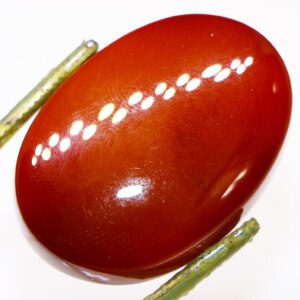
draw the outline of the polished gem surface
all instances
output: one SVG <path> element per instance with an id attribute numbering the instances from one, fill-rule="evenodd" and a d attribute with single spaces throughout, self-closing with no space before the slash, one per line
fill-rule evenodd
<path id="1" fill-rule="evenodd" d="M 60 259 L 93 279 L 105 282 L 121 282 L 123 278 L 141 279 L 161 274 L 184 264 L 222 237 L 236 225 L 247 201 L 259 186 L 275 160 L 287 130 L 291 107 L 291 90 L 288 75 L 282 60 L 271 44 L 260 34 L 243 24 L 225 18 L 201 15 L 186 15 L 167 19 L 150 24 L 123 37 L 98 53 L 74 74 L 51 98 L 38 115 L 29 130 L 19 154 L 16 176 L 16 189 L 19 206 L 24 220 L 31 232 L 43 245 Z"/>

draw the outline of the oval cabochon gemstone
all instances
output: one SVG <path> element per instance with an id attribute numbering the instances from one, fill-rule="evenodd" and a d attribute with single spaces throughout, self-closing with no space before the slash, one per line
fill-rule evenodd
<path id="1" fill-rule="evenodd" d="M 150 278 L 182 266 L 225 235 L 237 224 L 248 201 L 268 173 L 282 145 L 288 126 L 291 108 L 291 90 L 289 78 L 283 62 L 276 50 L 261 34 L 241 23 L 221 17 L 202 15 L 185 15 L 162 20 L 143 27 L 126 35 L 99 52 L 70 77 L 47 102 L 32 124 L 21 147 L 16 169 L 16 193 L 22 217 L 33 236 L 58 259 L 94 280 L 113 283 Z"/>

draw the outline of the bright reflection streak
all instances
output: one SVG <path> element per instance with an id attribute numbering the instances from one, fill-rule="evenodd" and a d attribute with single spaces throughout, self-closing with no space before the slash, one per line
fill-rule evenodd
<path id="1" fill-rule="evenodd" d="M 234 189 L 238 181 L 239 181 L 246 175 L 247 171 L 247 169 L 246 169 L 239 173 L 239 174 L 230 185 L 224 193 L 221 198 L 223 198 L 230 194 Z"/>
<path id="2" fill-rule="evenodd" d="M 278 83 L 276 82 L 275 81 L 272 85 L 272 91 L 275 95 L 278 91 Z"/>
<path id="3" fill-rule="evenodd" d="M 37 162 L 37 158 L 35 155 L 32 159 L 32 166 L 36 166 Z"/>
<path id="4" fill-rule="evenodd" d="M 98 118 L 99 121 L 102 121 L 109 117 L 113 112 L 115 108 L 115 105 L 113 103 L 109 103 L 102 107 L 102 108 L 99 113 Z"/>
<path id="5" fill-rule="evenodd" d="M 42 144 L 40 144 L 36 147 L 35 151 L 35 155 L 37 156 L 40 156 L 42 152 L 43 147 Z"/>
<path id="6" fill-rule="evenodd" d="M 216 75 L 217 73 L 221 71 L 222 67 L 222 65 L 220 64 L 215 64 L 213 65 L 212 65 L 205 69 L 202 73 L 202 77 L 205 78 L 209 78 Z"/>
<path id="7" fill-rule="evenodd" d="M 92 124 L 90 125 L 83 130 L 82 137 L 85 141 L 90 139 L 96 132 L 97 128 L 97 125 L 96 124 Z"/>
<path id="8" fill-rule="evenodd" d="M 49 145 L 50 147 L 54 147 L 58 144 L 59 140 L 59 135 L 56 133 L 55 133 L 50 137 L 49 141 Z"/>
<path id="9" fill-rule="evenodd" d="M 189 81 L 190 77 L 190 75 L 188 74 L 184 74 L 182 75 L 178 78 L 178 79 L 176 83 L 178 87 L 180 87 L 184 85 Z"/>
<path id="10" fill-rule="evenodd" d="M 153 105 L 154 101 L 154 97 L 152 96 L 151 96 L 147 98 L 141 103 L 141 109 L 146 110 L 148 109 Z"/>
<path id="11" fill-rule="evenodd" d="M 176 91 L 174 87 L 170 88 L 165 92 L 165 93 L 163 97 L 165 100 L 168 100 L 174 96 Z"/>
<path id="12" fill-rule="evenodd" d="M 42 152 L 42 158 L 46 161 L 48 161 L 50 159 L 51 155 L 51 150 L 49 148 L 45 148 Z"/>
<path id="13" fill-rule="evenodd" d="M 102 275 L 92 272 L 85 270 L 81 270 L 80 272 L 84 274 L 86 276 L 93 281 L 97 281 L 100 282 L 104 281 L 105 282 L 109 282 L 109 278 L 106 277 Z"/>
<path id="14" fill-rule="evenodd" d="M 143 95 L 144 94 L 139 91 L 134 93 L 129 97 L 128 104 L 130 105 L 134 105 L 141 101 L 143 96 Z"/>
<path id="15" fill-rule="evenodd" d="M 189 92 L 194 90 L 200 86 L 201 82 L 202 81 L 198 78 L 193 78 L 195 79 L 190 80 L 186 86 L 186 91 L 188 91 Z"/>
<path id="16" fill-rule="evenodd" d="M 253 63 L 253 57 L 250 56 L 246 58 L 244 64 L 248 67 L 252 65 Z"/>
<path id="17" fill-rule="evenodd" d="M 128 112 L 129 111 L 125 108 L 120 108 L 114 115 L 112 119 L 112 123 L 115 124 L 116 124 L 123 120 L 126 116 Z"/>
<path id="18" fill-rule="evenodd" d="M 117 197 L 121 199 L 124 198 L 129 198 L 137 196 L 143 193 L 143 186 L 140 184 L 134 184 L 136 185 L 131 185 L 121 188 L 117 193 Z"/>
<path id="19" fill-rule="evenodd" d="M 139 201 L 146 200 L 145 195 L 149 190 L 151 187 L 151 181 L 147 178 L 128 178 L 125 183 L 122 184 L 117 190 L 116 194 L 116 198 L 120 199 L 120 204 L 123 205 L 127 203 L 125 202 Z"/>
<path id="20" fill-rule="evenodd" d="M 228 68 L 226 68 L 224 69 L 218 73 L 214 79 L 215 82 L 219 82 L 224 80 L 229 77 L 229 76 L 231 72 L 232 71 Z"/>
<path id="21" fill-rule="evenodd" d="M 74 136 L 79 134 L 83 128 L 84 124 L 83 121 L 79 120 L 78 120 L 74 122 L 71 127 L 70 132 L 71 135 Z"/>
<path id="22" fill-rule="evenodd" d="M 155 90 L 155 94 L 158 95 L 160 95 L 164 93 L 167 87 L 167 84 L 164 82 L 163 82 L 159 84 L 158 85 Z"/>
<path id="23" fill-rule="evenodd" d="M 242 62 L 238 59 L 234 59 L 231 64 L 231 69 L 233 70 L 237 68 L 238 68 L 238 67 L 241 63 Z"/>
<path id="24" fill-rule="evenodd" d="M 246 66 L 244 64 L 240 64 L 242 65 L 239 65 L 236 71 L 237 74 L 242 75 L 240 74 L 244 73 L 245 69 L 246 71 Z"/>
<path id="25" fill-rule="evenodd" d="M 62 139 L 60 143 L 59 148 L 61 152 L 64 152 L 68 150 L 71 144 L 71 140 L 69 138 L 66 138 Z"/>
<path id="26" fill-rule="evenodd" d="M 83 130 L 83 132 L 82 136 L 83 140 L 87 140 L 91 138 L 96 132 L 97 128 L 97 125 L 96 124 L 92 124 L 88 126 Z"/>

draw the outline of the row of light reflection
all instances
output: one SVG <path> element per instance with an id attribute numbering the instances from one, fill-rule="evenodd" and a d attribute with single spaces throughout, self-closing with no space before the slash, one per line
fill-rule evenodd
<path id="1" fill-rule="evenodd" d="M 162 82 L 157 85 L 154 92 L 155 96 L 161 97 L 166 101 L 170 100 L 176 93 L 176 88 L 182 88 L 184 87 L 187 92 L 191 92 L 197 89 L 201 85 L 202 81 L 201 79 L 208 79 L 213 78 L 214 82 L 220 82 L 226 79 L 234 72 L 238 75 L 243 74 L 249 66 L 253 65 L 253 57 L 249 56 L 242 63 L 240 59 L 234 59 L 228 68 L 223 68 L 222 64 L 215 64 L 208 67 L 201 73 L 201 78 L 196 77 L 192 78 L 189 74 L 186 73 L 179 76 L 176 82 L 176 87 L 168 87 L 167 82 Z M 65 137 L 61 139 L 58 133 L 52 134 L 48 141 L 48 145 L 44 146 L 41 144 L 37 145 L 35 152 L 32 158 L 32 165 L 36 166 L 38 162 L 38 158 L 41 157 L 44 161 L 48 161 L 51 157 L 51 148 L 58 146 L 61 152 L 66 152 L 71 146 L 71 137 L 81 134 L 83 140 L 87 141 L 96 133 L 98 126 L 94 123 L 89 125 L 84 128 L 84 122 L 81 120 L 77 120 L 72 125 L 69 131 L 70 137 Z M 128 108 L 122 107 L 115 111 L 115 103 L 108 103 L 102 107 L 98 115 L 98 121 L 101 122 L 112 116 L 111 120 L 112 124 L 117 124 L 123 120 L 124 120 L 128 113 Z M 149 96 L 143 99 L 144 96 L 142 92 L 137 91 L 128 98 L 128 106 L 134 106 L 140 103 L 140 108 L 143 110 L 147 110 L 153 105 L 155 100 L 154 96 Z"/>

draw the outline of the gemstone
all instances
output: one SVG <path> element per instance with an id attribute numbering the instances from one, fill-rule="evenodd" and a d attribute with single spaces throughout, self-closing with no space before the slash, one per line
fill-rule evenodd
<path id="1" fill-rule="evenodd" d="M 291 89 L 288 74 L 283 62 L 276 50 L 263 36 L 244 24 L 221 17 L 202 15 L 187 15 L 165 19 L 143 27 L 123 37 L 99 52 L 70 77 L 47 102 L 31 125 L 20 150 L 16 173 L 16 189 L 18 202 L 23 219 L 33 236 L 64 265 L 82 275 L 101 282 L 116 283 L 129 282 L 148 278 L 162 274 L 185 264 L 228 233 L 238 222 L 245 209 L 245 205 L 264 179 L 275 160 L 283 142 L 289 123 L 291 108 Z"/>

